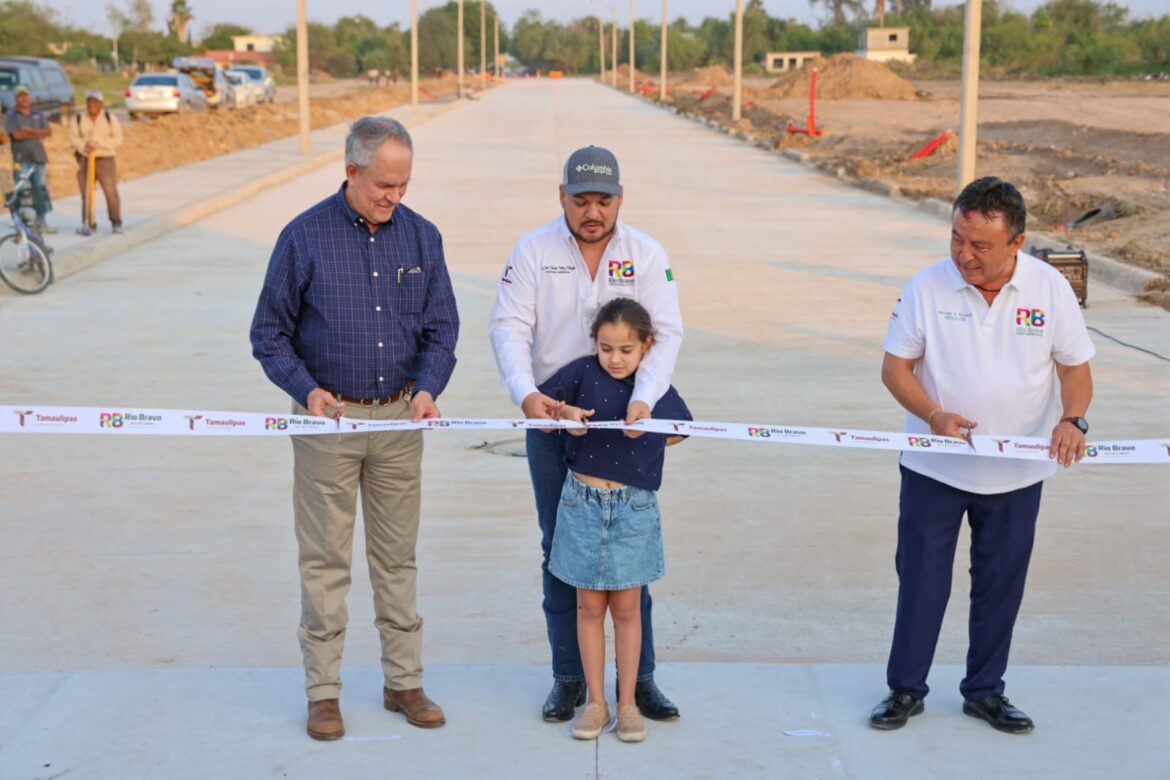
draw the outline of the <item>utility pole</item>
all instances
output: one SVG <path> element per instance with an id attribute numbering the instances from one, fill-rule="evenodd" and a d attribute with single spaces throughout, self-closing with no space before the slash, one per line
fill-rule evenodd
<path id="1" fill-rule="evenodd" d="M 635 92 L 635 0 L 630 0 L 629 5 L 629 93 Z"/>
<path id="2" fill-rule="evenodd" d="M 305 155 L 310 153 L 309 67 L 307 23 L 306 18 L 306 0 L 296 0 L 297 19 L 296 23 L 297 35 L 297 73 L 300 146 L 300 154 Z"/>
<path id="3" fill-rule="evenodd" d="M 494 74 L 496 79 L 502 79 L 500 54 L 499 49 L 499 17 L 498 12 L 494 14 L 494 51 L 495 55 L 494 60 Z"/>
<path id="4" fill-rule="evenodd" d="M 463 0 L 458 0 L 457 19 L 457 63 L 458 85 L 457 93 L 459 98 L 464 97 L 464 87 L 463 83 L 464 67 L 464 19 Z"/>
<path id="5" fill-rule="evenodd" d="M 613 16 L 611 28 L 612 48 L 611 86 L 616 89 L 617 85 L 618 29 L 616 5 L 612 9 Z"/>
<path id="6" fill-rule="evenodd" d="M 411 105 L 412 109 L 416 109 L 418 105 L 418 25 L 417 0 L 411 0 Z"/>
<path id="7" fill-rule="evenodd" d="M 661 102 L 665 102 L 667 94 L 667 41 L 668 37 L 667 30 L 667 0 L 662 0 L 661 44 L 660 81 L 659 98 Z"/>
<path id="8" fill-rule="evenodd" d="M 604 84 L 606 67 L 606 56 L 604 34 L 604 22 L 599 14 L 598 19 L 599 43 L 599 60 L 600 66 L 599 77 L 600 83 Z"/>
<path id="9" fill-rule="evenodd" d="M 743 0 L 736 0 L 736 7 L 734 41 L 734 66 L 732 120 L 737 123 L 741 118 L 742 114 L 741 102 L 742 98 L 742 60 L 743 38 Z"/>
<path id="10" fill-rule="evenodd" d="M 961 78 L 961 94 L 958 165 L 956 193 L 975 178 L 976 154 L 977 115 L 981 25 L 981 0 L 967 0 L 965 11 L 964 38 Z"/>
<path id="11" fill-rule="evenodd" d="M 486 89 L 487 80 L 486 59 L 486 4 L 485 0 L 480 0 L 480 20 L 481 24 L 480 47 L 480 78 L 481 90 Z"/>

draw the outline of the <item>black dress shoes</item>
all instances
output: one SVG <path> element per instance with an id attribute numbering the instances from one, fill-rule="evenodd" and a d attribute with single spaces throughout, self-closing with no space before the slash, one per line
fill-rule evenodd
<path id="1" fill-rule="evenodd" d="M 678 707 L 665 696 L 652 680 L 637 681 L 635 688 L 635 702 L 641 714 L 647 718 L 660 721 L 674 719 L 680 716 Z"/>
<path id="2" fill-rule="evenodd" d="M 567 682 L 555 681 L 553 686 L 543 707 L 542 713 L 544 721 L 570 721 L 574 716 L 576 707 L 581 706 L 585 700 L 586 688 L 584 680 Z"/>
<path id="3" fill-rule="evenodd" d="M 963 712 L 968 715 L 984 720 L 997 730 L 1008 733 L 1024 733 L 1029 732 L 1035 727 L 1032 719 L 1010 703 L 1005 695 L 997 693 L 978 701 L 964 701 Z"/>
<path id="4" fill-rule="evenodd" d="M 924 700 L 907 692 L 891 691 L 887 697 L 871 711 L 869 722 L 872 728 L 884 730 L 894 730 L 903 727 L 911 716 L 924 712 Z"/>

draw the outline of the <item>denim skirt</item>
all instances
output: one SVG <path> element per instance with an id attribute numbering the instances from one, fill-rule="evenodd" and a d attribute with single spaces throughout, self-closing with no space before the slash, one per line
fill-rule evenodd
<path id="1" fill-rule="evenodd" d="M 578 588 L 593 590 L 621 590 L 641 586 L 664 576 L 664 557 L 660 513 L 655 492 L 631 486 L 614 489 L 601 489 L 584 484 L 570 472 L 563 486 L 548 566 L 548 570 L 561 581 Z"/>

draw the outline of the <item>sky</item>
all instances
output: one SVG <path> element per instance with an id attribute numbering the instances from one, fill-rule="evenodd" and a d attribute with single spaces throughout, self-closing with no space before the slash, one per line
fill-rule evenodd
<path id="1" fill-rule="evenodd" d="M 196 39 L 216 22 L 235 22 L 262 34 L 281 32 L 295 22 L 296 0 L 187 0 L 195 14 L 194 27 Z M 511 25 L 528 9 L 537 8 L 544 17 L 564 21 L 600 13 L 609 19 L 616 6 L 620 27 L 628 23 L 630 0 L 489 0 L 500 13 L 502 24 Z M 409 26 L 411 0 L 306 0 L 309 20 L 332 24 L 338 17 L 364 14 L 383 26 L 398 21 L 404 28 Z M 43 4 L 57 11 L 63 21 L 98 32 L 109 31 L 104 9 L 111 3 L 125 7 L 125 0 L 43 0 Z M 697 24 L 706 16 L 723 16 L 734 12 L 735 0 L 667 0 L 668 17 L 672 20 L 682 15 Z M 826 16 L 823 6 L 812 8 L 806 0 L 764 0 L 770 16 L 795 19 L 811 25 Z M 1166 13 L 1166 0 L 1119 0 L 1119 4 L 1129 8 L 1133 17 L 1158 16 Z M 660 20 L 662 11 L 662 0 L 634 0 L 637 18 Z M 1005 0 L 1002 4 L 1027 13 L 1042 4 L 1044 0 Z M 170 7 L 170 0 L 152 0 L 160 31 Z M 417 0 L 420 14 L 428 8 L 444 5 L 446 0 Z M 951 4 L 946 0 L 935 0 L 936 7 Z"/>

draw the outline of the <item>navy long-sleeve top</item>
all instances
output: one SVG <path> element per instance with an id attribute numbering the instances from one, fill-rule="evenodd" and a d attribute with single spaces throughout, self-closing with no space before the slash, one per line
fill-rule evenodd
<path id="1" fill-rule="evenodd" d="M 389 221 L 371 234 L 364 219 L 347 204 L 344 183 L 338 192 L 293 219 L 280 234 L 269 263 L 251 329 L 253 352 L 269 379 L 304 406 L 311 391 L 318 386 L 353 398 L 370 399 L 393 395 L 413 379 L 415 392 L 427 391 L 436 399 L 446 386 L 454 369 L 459 320 L 439 230 L 430 222 L 400 203 Z"/>
<path id="2" fill-rule="evenodd" d="M 628 438 L 621 430 L 592 430 L 581 436 L 567 436 L 565 463 L 571 471 L 649 490 L 658 490 L 662 480 L 666 434 L 646 433 L 636 438 Z M 588 420 L 599 422 L 624 419 L 635 384 L 634 376 L 616 380 L 602 368 L 595 354 L 572 361 L 539 386 L 539 390 L 549 397 L 586 410 L 593 409 L 595 414 Z M 674 387 L 670 386 L 651 411 L 652 418 L 675 420 L 693 420 L 691 413 Z"/>

